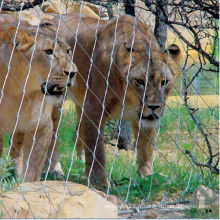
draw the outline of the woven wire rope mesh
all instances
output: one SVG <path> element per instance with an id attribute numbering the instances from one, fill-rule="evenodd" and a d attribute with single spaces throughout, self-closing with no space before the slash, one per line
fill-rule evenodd
<path id="1" fill-rule="evenodd" d="M 173 205 L 177 208 L 180 204 L 189 204 L 190 196 L 200 184 L 218 191 L 218 164 L 219 100 L 218 51 L 219 45 L 215 9 L 198 8 L 187 1 L 180 1 L 179 5 L 172 0 L 164 1 L 168 4 L 163 6 L 162 1 L 76 1 L 61 0 L 35 1 L 12 1 L 2 0 L 0 5 L 2 10 L 0 16 L 0 31 L 7 34 L 10 25 L 16 28 L 10 43 L 11 50 L 6 60 L 4 53 L 0 55 L 3 72 L 1 77 L 0 112 L 0 141 L 2 152 L 1 167 L 9 172 L 4 176 L 3 170 L 0 177 L 2 193 L 16 187 L 20 190 L 14 217 L 18 217 L 22 201 L 25 201 L 33 217 L 40 218 L 45 196 L 51 206 L 51 210 L 57 214 L 64 204 L 66 195 L 70 193 L 69 183 L 73 182 L 84 185 L 94 190 L 98 189 L 104 191 L 107 199 L 113 195 L 118 197 L 117 209 L 119 215 L 128 217 L 135 214 L 144 217 L 143 211 Z M 39 36 L 53 40 L 53 50 L 62 42 L 71 46 L 70 66 L 77 66 L 76 80 L 68 87 L 67 82 L 58 102 L 53 103 L 56 98 L 41 91 L 42 82 L 49 84 L 54 72 L 54 66 L 58 59 L 55 53 L 50 56 L 49 67 L 44 79 L 38 72 L 34 72 Z M 156 25 L 155 18 L 159 15 L 157 6 L 168 18 L 165 48 L 173 47 L 157 55 L 154 36 Z M 41 196 L 34 210 L 25 196 L 26 189 L 24 185 L 30 175 L 28 171 L 33 170 L 35 165 L 41 174 L 36 178 L 32 177 L 31 181 L 42 181 L 38 190 Z M 30 31 L 33 42 L 28 60 L 25 52 L 17 50 L 20 43 L 16 41 L 21 29 Z M 58 180 L 63 183 L 62 197 L 58 209 L 47 190 L 48 180 Z M 49 139 L 42 154 L 41 166 L 34 161 L 35 149 L 42 144 L 38 134 L 42 128 L 43 121 L 47 122 L 44 129 L 48 131 Z M 18 52 L 27 67 L 23 82 L 16 75 L 22 70 L 11 67 Z M 123 129 L 124 119 L 130 120 L 132 126 L 128 125 L 126 132 L 131 137 L 127 147 L 123 149 L 118 148 Z M 20 101 L 15 105 L 7 92 L 9 82 L 14 82 L 13 86 L 17 85 L 20 96 L 12 93 Z M 182 56 L 180 62 L 171 70 L 169 59 L 176 56 L 176 48 L 180 49 Z M 124 21 L 126 3 L 135 9 L 135 16 Z M 39 86 L 34 88 L 41 98 L 37 103 L 33 97 L 37 97 L 30 87 L 33 73 Z M 21 124 L 25 124 L 23 120 L 30 120 L 34 117 L 33 125 L 25 131 Z M 25 102 L 30 106 L 30 117 L 23 117 Z M 6 13 L 13 17 L 12 21 L 3 22 Z M 173 82 L 173 72 L 176 67 L 180 73 Z M 161 70 L 157 83 L 152 73 Z M 120 77 L 123 83 L 116 86 L 115 76 Z M 4 122 L 8 117 L 15 118 L 9 120 L 10 130 Z M 173 87 L 167 99 L 167 86 Z M 139 64 L 138 57 L 145 61 L 144 65 Z M 167 54 L 162 64 L 158 60 Z M 139 50 L 144 50 L 145 57 L 141 56 Z M 24 132 L 23 144 L 19 138 Z M 53 109 L 56 109 L 56 120 L 53 115 Z M 179 207 L 182 211 L 189 207 Z M 94 86 L 93 82 L 98 80 L 98 84 Z M 70 73 L 65 80 L 70 80 Z M 154 100 L 149 98 L 154 93 Z M 7 212 L 6 206 L 2 212 Z M 8 113 L 12 111 L 13 117 Z M 148 150 L 142 148 L 146 145 Z M 119 73 L 125 75 L 114 75 Z"/>

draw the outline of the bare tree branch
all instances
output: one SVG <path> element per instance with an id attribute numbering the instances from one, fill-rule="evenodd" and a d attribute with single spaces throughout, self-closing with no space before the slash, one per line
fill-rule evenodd
<path id="1" fill-rule="evenodd" d="M 201 41 L 204 37 L 208 38 L 210 37 L 214 39 L 216 37 L 207 31 L 211 29 L 217 32 L 219 28 L 215 24 L 214 19 L 219 19 L 219 5 L 218 1 L 214 1 L 194 0 L 190 1 L 180 0 L 178 2 L 173 0 L 164 1 L 154 0 L 142 0 L 147 7 L 146 11 L 147 10 L 152 12 L 157 17 L 157 8 L 161 8 L 160 9 L 163 14 L 163 18 L 162 16 L 159 17 L 161 21 L 167 24 L 179 37 L 182 40 L 191 48 L 196 51 L 200 54 L 212 64 L 219 69 L 219 63 L 214 56 L 205 50 L 201 45 Z M 189 30 L 194 38 L 194 42 L 190 42 L 178 29 L 177 26 L 181 26 Z M 169 14 L 164 10 L 165 6 L 169 6 Z M 192 15 L 194 15 L 195 19 L 192 19 Z"/>
<path id="2" fill-rule="evenodd" d="M 207 147 L 208 149 L 208 155 L 209 153 L 208 161 L 205 163 L 201 163 L 197 161 L 189 150 L 186 150 L 185 153 L 188 154 L 192 161 L 196 166 L 209 168 L 211 172 L 219 175 L 219 169 L 217 168 L 219 161 L 219 156 L 215 165 L 213 165 L 213 158 L 220 155 L 219 154 L 219 153 L 213 155 L 212 146 L 208 138 L 208 134 L 204 131 L 203 127 L 199 120 L 195 115 L 195 113 L 199 110 L 197 109 L 191 108 L 188 102 L 188 89 L 191 84 L 192 84 L 196 77 L 198 77 L 198 76 L 201 71 L 201 62 L 198 70 L 194 75 L 190 81 L 188 83 L 187 81 L 184 67 L 182 72 L 184 89 L 184 105 L 185 105 L 188 112 L 194 123 L 198 128 L 204 139 Z M 189 54 L 187 48 L 187 55 L 185 65 L 186 65 Z"/>

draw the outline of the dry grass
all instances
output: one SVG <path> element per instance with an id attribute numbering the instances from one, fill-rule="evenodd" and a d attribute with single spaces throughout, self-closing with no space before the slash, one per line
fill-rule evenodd
<path id="1" fill-rule="evenodd" d="M 188 102 L 193 106 L 191 107 L 206 108 L 210 106 L 218 106 L 219 108 L 219 95 L 192 95 L 187 97 L 189 97 L 189 98 Z M 171 107 L 185 103 L 184 102 L 184 98 L 180 96 L 169 96 L 167 101 L 167 105 Z M 74 104 L 72 101 L 68 100 L 64 103 L 64 110 L 68 110 L 69 109 L 74 108 Z"/>

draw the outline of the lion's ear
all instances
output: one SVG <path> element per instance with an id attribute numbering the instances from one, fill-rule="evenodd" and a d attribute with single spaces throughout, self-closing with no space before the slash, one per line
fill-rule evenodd
<path id="1" fill-rule="evenodd" d="M 175 44 L 171 44 L 164 52 L 164 57 L 167 62 L 169 58 L 170 58 L 176 62 L 177 64 L 181 64 L 180 63 L 182 59 L 182 56 L 180 48 Z"/>
<path id="2" fill-rule="evenodd" d="M 165 61 L 168 65 L 174 76 L 179 76 L 181 71 L 181 65 L 180 65 L 182 60 L 182 56 L 180 48 L 175 44 L 170 44 L 168 48 L 163 54 Z"/>
<path id="3" fill-rule="evenodd" d="M 29 48 L 34 44 L 34 38 L 30 36 L 29 36 L 27 32 L 21 29 L 16 30 L 18 29 L 16 28 L 18 27 L 10 26 L 8 28 L 7 26 L 6 33 L 7 33 L 6 38 L 7 41 L 12 44 L 14 37 L 16 36 L 15 42 L 16 44 L 16 48 L 21 51 L 27 50 Z M 15 32 L 17 31 L 17 33 Z"/>
<path id="4" fill-rule="evenodd" d="M 40 27 L 44 32 L 54 35 L 52 34 L 56 33 L 58 26 L 52 19 L 53 19 L 52 16 L 49 20 L 49 18 L 45 18 L 41 21 L 40 25 Z"/>

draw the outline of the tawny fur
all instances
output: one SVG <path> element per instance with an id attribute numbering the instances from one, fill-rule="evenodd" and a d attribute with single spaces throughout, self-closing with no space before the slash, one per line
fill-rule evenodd
<path id="1" fill-rule="evenodd" d="M 39 181 L 44 163 L 53 134 L 53 125 L 51 116 L 54 104 L 45 99 L 42 106 L 43 96 L 41 89 L 41 84 L 47 81 L 49 71 L 50 72 L 49 81 L 57 83 L 61 86 L 66 86 L 67 80 L 67 75 L 63 72 L 77 72 L 76 66 L 71 63 L 71 55 L 68 51 L 69 47 L 65 42 L 59 41 L 55 47 L 54 39 L 47 34 L 39 32 L 37 36 L 36 42 L 34 41 L 35 35 L 34 29 L 29 30 L 25 23 L 21 24 L 17 32 L 15 41 L 16 45 L 12 57 L 10 64 L 10 70 L 7 77 L 9 60 L 12 53 L 13 41 L 17 28 L 17 24 L 13 24 L 14 19 L 7 15 L 0 15 L 0 87 L 4 93 L 0 102 L 0 155 L 1 157 L 3 144 L 2 138 L 5 133 L 10 134 L 14 132 L 12 148 L 10 150 L 10 155 L 15 162 L 16 171 L 19 177 L 23 177 L 25 181 Z M 53 50 L 55 57 L 53 60 L 51 69 L 51 56 L 46 53 L 46 50 Z M 29 65 L 33 50 L 35 50 L 31 64 L 31 69 L 29 73 Z M 21 108 L 18 116 L 18 111 L 21 104 Z M 39 117 L 40 109 L 42 115 Z M 26 93 L 23 98 L 23 91 Z M 19 117 L 18 122 L 16 117 Z M 28 79 L 26 83 L 27 76 Z"/>
<path id="2" fill-rule="evenodd" d="M 147 119 L 154 113 L 159 119 L 164 109 L 164 103 L 171 89 L 175 77 L 179 75 L 178 65 L 175 61 L 180 60 L 181 54 L 179 49 L 175 44 L 169 52 L 169 57 L 167 52 L 162 52 L 156 40 L 147 25 L 139 21 L 135 21 L 133 17 L 127 16 L 117 17 L 108 22 L 100 21 L 97 31 L 98 42 L 95 42 L 95 36 L 98 20 L 86 17 L 81 18 L 78 32 L 74 60 L 80 73 L 76 76 L 76 83 L 74 87 L 70 89 L 70 96 L 76 104 L 77 114 L 78 121 L 81 114 L 80 107 L 83 102 L 86 89 L 86 83 L 88 76 L 90 65 L 90 59 L 93 51 L 94 43 L 96 43 L 93 59 L 93 63 L 89 78 L 89 89 L 86 96 L 82 121 L 79 128 L 79 137 L 76 148 L 81 153 L 83 147 L 85 151 L 86 167 L 86 173 L 92 183 L 101 187 L 107 183 L 107 179 L 105 173 L 105 154 L 103 141 L 104 127 L 106 121 L 112 119 L 119 119 L 122 112 L 122 101 L 125 95 L 123 118 L 129 120 L 132 126 L 135 138 L 138 139 L 137 144 L 138 158 L 138 173 L 142 178 L 152 173 L 152 159 L 154 148 L 155 136 L 158 120 L 153 120 Z M 77 14 L 70 14 L 62 17 L 60 28 L 60 33 L 73 48 L 75 44 L 75 35 L 79 19 Z M 52 21 L 43 21 L 51 24 L 44 31 L 56 31 L 59 18 L 55 16 Z M 126 95 L 125 92 L 127 83 L 126 78 L 129 82 Z M 111 59 L 111 54 L 114 61 L 110 67 Z M 117 24 L 116 41 L 115 38 L 115 32 Z M 108 80 L 109 87 L 107 87 L 106 80 Z M 83 146 L 80 139 L 86 144 Z M 104 102 L 105 109 L 101 106 Z M 142 118 L 138 117 L 142 114 Z"/>

